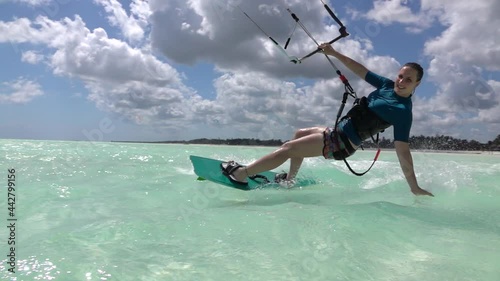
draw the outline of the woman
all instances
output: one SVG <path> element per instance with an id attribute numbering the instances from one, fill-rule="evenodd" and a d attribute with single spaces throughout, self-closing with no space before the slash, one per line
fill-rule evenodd
<path id="1" fill-rule="evenodd" d="M 224 174 L 232 181 L 239 184 L 247 184 L 246 177 L 265 171 L 271 170 L 283 164 L 286 160 L 291 159 L 289 174 L 283 174 L 283 180 L 292 180 L 296 175 L 304 158 L 309 157 L 323 156 L 328 159 L 343 159 L 353 154 L 362 141 L 375 132 L 379 131 L 390 125 L 394 126 L 394 144 L 401 168 L 412 193 L 416 195 L 426 195 L 433 196 L 433 194 L 419 187 L 414 171 L 412 158 L 409 147 L 408 142 L 412 119 L 412 106 L 411 97 L 420 82 L 423 75 L 423 70 L 420 65 L 413 63 L 406 64 L 401 68 L 395 81 L 380 76 L 369 71 L 366 67 L 333 49 L 330 44 L 325 43 L 319 47 L 324 54 L 335 57 L 358 76 L 377 88 L 367 98 L 368 113 L 373 114 L 367 119 L 353 117 L 344 119 L 340 122 L 336 131 L 329 127 L 316 127 L 297 130 L 292 141 L 286 142 L 277 150 L 244 167 L 233 161 L 227 162 L 221 165 Z M 368 124 L 374 119 L 380 120 L 372 124 Z"/>

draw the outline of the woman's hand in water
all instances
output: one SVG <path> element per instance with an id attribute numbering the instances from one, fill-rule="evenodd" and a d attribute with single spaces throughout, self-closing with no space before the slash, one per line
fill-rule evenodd
<path id="1" fill-rule="evenodd" d="M 434 197 L 434 195 L 426 190 L 423 189 L 419 187 L 415 187 L 417 188 L 412 188 L 411 191 L 414 195 L 425 195 Z"/>

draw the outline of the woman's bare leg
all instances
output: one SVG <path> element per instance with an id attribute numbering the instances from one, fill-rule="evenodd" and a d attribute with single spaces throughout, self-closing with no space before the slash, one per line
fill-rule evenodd
<path id="1" fill-rule="evenodd" d="M 291 160 L 290 167 L 289 171 L 287 175 L 287 180 L 292 180 L 297 174 L 300 168 L 303 161 L 304 157 L 292 157 Z M 312 127 L 310 128 L 300 129 L 296 131 L 295 136 L 294 134 L 294 139 L 298 139 L 305 136 L 312 134 L 321 133 L 323 133 L 326 128 L 324 127 Z"/>
<path id="2" fill-rule="evenodd" d="M 242 181 L 249 175 L 257 174 L 261 172 L 271 170 L 283 164 L 286 160 L 296 158 L 301 162 L 304 157 L 312 157 L 321 156 L 324 143 L 323 142 L 323 131 L 317 129 L 316 132 L 311 131 L 310 133 L 304 136 L 285 143 L 277 150 L 255 161 L 243 169 L 238 169 L 232 174 L 237 180 Z M 298 161 L 294 164 L 297 165 Z"/>

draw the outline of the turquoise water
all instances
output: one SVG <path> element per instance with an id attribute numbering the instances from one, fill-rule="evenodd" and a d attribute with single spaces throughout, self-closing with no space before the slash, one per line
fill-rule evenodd
<path id="1" fill-rule="evenodd" d="M 306 159 L 300 176 L 315 178 L 319 184 L 302 188 L 284 189 L 264 189 L 246 192 L 206 182 L 197 182 L 188 158 L 191 154 L 213 158 L 234 159 L 245 164 L 269 152 L 273 148 L 150 144 L 0 140 L 3 189 L 0 193 L 0 219 L 5 226 L 0 228 L 0 276 L 2 280 L 440 280 L 500 280 L 500 156 L 414 152 L 413 156 L 420 185 L 434 193 L 436 198 L 415 198 L 403 178 L 394 152 L 383 151 L 375 167 L 364 177 L 351 176 L 342 163 L 316 159 Z M 7 196 L 8 171 L 15 168 L 16 200 L 15 210 L 16 274 L 8 273 L 7 256 L 10 252 Z M 373 150 L 354 154 L 351 162 L 355 168 L 361 169 L 368 166 L 374 155 Z"/>

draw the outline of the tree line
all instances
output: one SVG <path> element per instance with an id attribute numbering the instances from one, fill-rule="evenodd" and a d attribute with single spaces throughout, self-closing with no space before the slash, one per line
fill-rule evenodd
<path id="1" fill-rule="evenodd" d="M 425 136 L 422 135 L 418 136 L 411 136 L 409 140 L 410 149 L 427 150 L 443 150 L 494 151 L 500 151 L 500 134 L 493 140 L 486 143 L 481 143 L 475 140 L 458 139 L 450 136 Z M 231 145 L 267 146 L 281 146 L 284 142 L 279 139 L 262 140 L 251 138 L 219 139 L 200 138 L 187 141 L 171 141 L 159 142 L 162 143 L 193 144 Z M 382 148 L 394 148 L 394 144 L 392 140 L 382 137 L 379 141 L 379 146 Z M 363 142 L 363 148 L 376 148 L 376 145 L 372 140 Z"/>
<path id="2" fill-rule="evenodd" d="M 238 145 L 259 146 L 279 146 L 284 143 L 279 139 L 262 140 L 251 138 L 252 139 L 246 138 L 224 139 L 213 139 L 201 138 L 199 139 L 195 139 L 187 141 L 167 141 L 162 143 L 192 144 L 201 144 L 224 145 Z"/>

